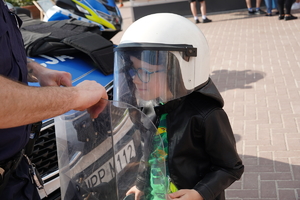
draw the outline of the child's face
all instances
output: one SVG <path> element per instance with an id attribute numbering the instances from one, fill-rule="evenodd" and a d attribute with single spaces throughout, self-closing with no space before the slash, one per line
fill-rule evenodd
<path id="1" fill-rule="evenodd" d="M 153 65 L 146 62 L 140 60 L 135 57 L 131 56 L 130 58 L 133 64 L 134 69 L 136 74 L 132 76 L 133 80 L 133 82 L 136 86 L 137 93 L 136 95 L 140 98 L 147 101 L 155 99 L 159 97 L 163 99 L 165 99 L 168 93 L 167 94 L 168 89 L 167 84 L 167 79 L 166 72 L 163 66 L 161 65 Z"/>

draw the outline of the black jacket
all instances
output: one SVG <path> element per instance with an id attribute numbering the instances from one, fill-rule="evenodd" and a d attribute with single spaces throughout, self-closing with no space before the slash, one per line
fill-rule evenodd
<path id="1" fill-rule="evenodd" d="M 240 158 L 236 150 L 235 140 L 228 117 L 223 109 L 223 100 L 221 96 L 212 81 L 210 79 L 205 86 L 198 90 L 182 98 L 171 101 L 162 106 L 154 107 L 157 119 L 162 113 L 168 113 L 167 118 L 168 147 L 169 149 L 167 166 L 169 170 L 169 176 L 178 189 L 194 189 L 199 192 L 205 200 L 210 200 L 215 199 L 220 200 L 225 198 L 224 190 L 241 177 L 244 171 L 244 167 Z M 138 189 L 145 180 L 145 179 L 139 176 L 137 183 Z M 145 175 L 145 171 L 142 173 Z"/>

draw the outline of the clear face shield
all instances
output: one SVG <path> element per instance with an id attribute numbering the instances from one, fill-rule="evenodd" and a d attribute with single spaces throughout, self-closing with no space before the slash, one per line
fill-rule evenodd
<path id="1" fill-rule="evenodd" d="M 185 96 L 193 91 L 193 89 L 187 89 L 185 82 L 188 81 L 190 85 L 194 80 L 194 65 L 195 59 L 192 58 L 196 55 L 196 50 L 190 46 L 182 45 L 176 46 L 172 45 L 155 47 L 151 48 L 151 46 L 136 47 L 129 47 L 126 45 L 121 45 L 115 50 L 114 83 L 114 99 L 120 101 L 125 102 L 138 107 L 153 106 L 163 103 Z"/>

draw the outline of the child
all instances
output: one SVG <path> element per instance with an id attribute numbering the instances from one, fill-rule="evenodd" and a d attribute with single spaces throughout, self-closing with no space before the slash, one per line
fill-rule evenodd
<path id="1" fill-rule="evenodd" d="M 205 38 L 201 31 L 189 20 L 179 15 L 167 13 L 159 13 L 146 16 L 136 21 L 127 29 L 122 38 L 119 46 L 115 48 L 114 96 L 115 100 L 124 101 L 143 108 L 148 111 L 152 107 L 155 112 L 154 122 L 158 127 L 158 132 L 163 140 L 165 148 L 161 151 L 166 163 L 169 188 L 169 193 L 166 198 L 164 191 L 159 189 L 155 177 L 159 176 L 156 169 L 151 163 L 151 154 L 145 161 L 148 165 L 140 167 L 135 186 L 128 191 L 126 195 L 135 194 L 135 200 L 143 199 L 150 200 L 172 199 L 189 200 L 200 200 L 225 199 L 224 190 L 241 177 L 245 168 L 236 150 L 235 139 L 227 116 L 223 108 L 223 99 L 209 76 L 209 49 Z"/>

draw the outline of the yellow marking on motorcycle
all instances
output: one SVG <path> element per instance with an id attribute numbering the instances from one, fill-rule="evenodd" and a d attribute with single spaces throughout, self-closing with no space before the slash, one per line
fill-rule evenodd
<path id="1" fill-rule="evenodd" d="M 91 16 L 87 15 L 86 14 L 86 18 L 92 21 L 96 22 L 105 26 L 114 30 L 116 30 L 116 28 L 110 23 L 108 21 L 101 18 L 91 9 L 85 5 L 79 2 L 80 1 L 73 0 L 72 1 L 81 6 L 89 12 Z"/>

